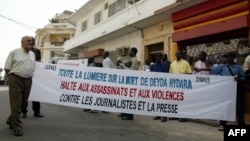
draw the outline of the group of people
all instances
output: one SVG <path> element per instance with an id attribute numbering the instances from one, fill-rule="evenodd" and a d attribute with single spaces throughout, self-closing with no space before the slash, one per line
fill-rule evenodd
<path id="1" fill-rule="evenodd" d="M 198 60 L 193 64 L 193 58 L 189 57 L 188 56 L 187 60 L 183 59 L 183 55 L 181 51 L 179 49 L 176 53 L 176 60 L 172 62 L 172 63 L 168 61 L 166 62 L 167 55 L 165 54 L 156 54 L 155 57 L 155 61 L 150 64 L 148 63 L 150 62 L 145 63 L 144 67 L 143 68 L 144 71 L 148 71 L 168 73 L 182 74 L 205 75 L 210 75 L 230 76 L 234 76 L 236 83 L 237 81 L 236 104 L 236 113 L 238 125 L 246 125 L 245 120 L 244 111 L 245 107 L 245 102 L 244 97 L 245 93 L 244 84 L 246 80 L 247 75 L 249 78 L 250 70 L 250 55 L 246 58 L 243 67 L 237 63 L 235 62 L 236 54 L 235 52 L 229 52 L 223 55 L 223 61 L 219 62 L 218 62 L 211 67 L 208 67 L 206 57 L 207 59 L 207 54 L 203 51 L 200 52 L 198 56 Z M 219 126 L 218 130 L 223 131 L 224 127 L 227 123 L 227 121 L 219 121 Z M 157 116 L 152 119 L 156 120 L 161 119 L 161 122 L 166 122 L 168 118 L 164 117 Z M 182 122 L 188 121 L 188 119 L 184 118 L 179 118 L 179 121 Z M 174 119 L 178 119 L 176 118 L 171 118 Z"/>
<path id="2" fill-rule="evenodd" d="M 126 69 L 135 70 L 139 70 L 139 62 L 136 57 L 137 52 L 137 48 L 134 47 L 130 49 L 129 56 L 129 61 L 122 63 L 122 61 L 121 60 L 117 60 L 116 67 L 113 63 L 109 57 L 109 52 L 107 51 L 106 50 L 103 54 L 103 59 L 102 66 L 103 68 L 120 69 Z M 133 120 L 134 116 L 133 114 L 127 113 L 122 113 L 118 116 L 123 120 Z M 96 67 L 94 61 L 94 57 L 89 57 L 88 60 L 88 66 L 91 67 Z M 88 109 L 83 109 L 84 112 L 94 113 L 98 113 L 98 110 Z M 101 112 L 107 113 L 109 113 L 105 111 L 103 111 Z"/>
<path id="3" fill-rule="evenodd" d="M 28 99 L 30 94 L 32 83 L 32 78 L 35 68 L 35 62 L 41 60 L 40 50 L 35 48 L 35 39 L 30 36 L 24 36 L 21 40 L 21 48 L 13 49 L 9 54 L 5 63 L 5 67 L 4 68 L 8 78 L 9 88 L 9 94 L 11 113 L 6 122 L 13 131 L 15 136 L 22 136 L 23 134 L 22 130 L 23 126 L 20 117 L 27 118 L 27 113 Z M 246 78 L 250 72 L 250 57 L 248 56 L 245 60 L 244 68 L 240 65 L 234 62 L 236 55 L 233 51 L 223 55 L 226 61 L 222 64 L 209 67 L 206 66 L 206 53 L 203 51 L 199 53 L 199 60 L 192 66 L 191 62 L 183 59 L 183 55 L 181 51 L 177 50 L 176 54 L 176 59 L 172 63 L 168 59 L 167 54 L 159 54 L 161 53 L 155 55 L 155 61 L 150 64 L 148 60 L 143 70 L 148 71 L 165 73 L 184 74 L 214 75 L 229 76 L 234 76 L 235 80 L 238 83 L 237 88 L 237 94 L 236 111 L 237 119 L 239 125 L 245 125 L 244 112 L 244 93 L 245 95 L 243 84 Z M 123 64 L 119 59 L 115 66 L 109 57 L 109 52 L 105 51 L 103 54 L 103 59 L 102 66 L 105 68 L 113 68 L 122 69 L 139 70 L 140 64 L 136 57 L 137 53 L 137 48 L 134 47 L 130 49 L 129 56 L 129 61 Z M 44 117 L 40 112 L 40 103 L 33 100 L 32 105 L 34 113 L 33 117 Z M 130 113 L 122 113 L 118 116 L 123 120 L 134 120 L 134 115 Z M 88 66 L 95 67 L 94 62 L 94 57 L 90 57 L 88 60 Z M 163 117 L 157 116 L 153 118 L 156 120 L 160 119 L 162 122 L 166 122 L 168 119 L 168 117 Z M 223 130 L 223 126 L 226 125 L 227 121 L 220 121 L 220 126 L 219 130 Z M 94 112 L 95 114 L 98 110 L 84 109 L 84 111 Z M 179 121 L 187 121 L 187 119 L 183 118 L 179 118 Z"/>
<path id="4" fill-rule="evenodd" d="M 41 57 L 40 50 L 36 48 L 34 48 L 35 44 L 35 40 L 33 37 L 29 36 L 24 36 L 21 40 L 21 48 L 18 48 L 11 51 L 8 56 L 4 66 L 5 72 L 8 78 L 9 92 L 9 96 L 11 113 L 6 122 L 10 129 L 12 129 L 15 136 L 22 136 L 23 134 L 22 127 L 23 129 L 22 122 L 19 117 L 26 118 L 27 118 L 27 113 L 28 99 L 29 97 L 32 84 L 32 79 L 33 73 L 35 69 L 35 61 L 40 61 Z M 43 117 L 43 116 L 40 112 L 40 102 L 34 101 L 32 102 L 32 106 L 34 113 L 33 117 Z M 21 115 L 22 112 L 22 117 Z"/>
<path id="5" fill-rule="evenodd" d="M 242 125 L 242 126 L 246 125 L 245 120 L 245 100 L 244 98 L 245 94 L 245 90 L 244 85 L 246 77 L 245 78 L 245 73 L 248 69 L 249 71 L 249 65 L 247 68 L 246 65 L 247 61 L 245 59 L 245 65 L 244 65 L 246 68 L 244 72 L 244 70 L 242 66 L 236 62 L 235 63 L 236 53 L 234 52 L 229 52 L 223 55 L 223 62 L 220 62 L 220 64 L 215 65 L 211 67 L 207 67 L 205 66 L 203 61 L 203 65 L 197 63 L 196 65 L 195 63 L 194 71 L 203 74 L 207 74 L 225 76 L 233 76 L 236 82 L 237 82 L 236 101 L 236 113 L 238 125 Z M 224 127 L 227 123 L 227 121 L 218 121 L 220 122 L 220 126 L 218 130 L 223 131 L 224 129 Z M 201 73 L 203 72 L 208 72 L 206 73 Z"/>
<path id="6" fill-rule="evenodd" d="M 183 55 L 181 51 L 179 50 L 178 49 L 175 55 L 176 55 L 176 60 L 175 60 L 172 62 L 171 63 L 168 59 L 167 54 L 159 54 L 159 53 L 155 55 L 155 62 L 152 62 L 149 68 L 149 71 L 156 72 L 170 73 L 179 74 L 191 74 L 192 72 L 190 64 L 184 58 L 183 60 Z M 163 117 L 157 116 L 152 119 L 156 120 L 161 119 L 161 122 L 166 122 L 168 119 L 168 117 Z M 173 119 L 177 119 L 181 122 L 185 122 L 189 120 L 185 118 L 171 118 Z"/>

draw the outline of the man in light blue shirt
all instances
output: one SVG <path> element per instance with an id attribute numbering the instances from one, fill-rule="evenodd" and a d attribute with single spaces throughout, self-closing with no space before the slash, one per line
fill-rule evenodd
<path id="1" fill-rule="evenodd" d="M 209 68 L 202 68 L 204 69 L 195 68 L 196 71 L 211 71 L 211 75 L 231 76 L 234 76 L 235 80 L 236 82 L 237 80 L 237 91 L 236 96 L 237 94 L 236 103 L 236 113 L 238 121 L 238 125 L 245 125 L 244 111 L 245 107 L 244 108 L 245 103 L 244 98 L 245 93 L 243 85 L 243 83 L 245 79 L 244 71 L 242 67 L 238 64 L 234 62 L 236 56 L 235 52 L 230 52 L 222 56 L 226 58 L 226 63 L 224 64 L 220 64 L 220 65 Z M 220 121 L 220 128 L 217 130 L 223 131 L 223 127 L 227 124 L 227 121 Z"/>

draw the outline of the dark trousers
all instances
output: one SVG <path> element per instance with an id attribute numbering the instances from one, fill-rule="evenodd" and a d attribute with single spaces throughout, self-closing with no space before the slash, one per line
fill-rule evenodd
<path id="1" fill-rule="evenodd" d="M 32 108 L 34 112 L 34 114 L 36 114 L 40 113 L 40 102 L 34 101 L 32 101 Z M 28 106 L 28 102 L 24 108 L 23 107 L 22 113 L 27 113 L 28 112 L 27 108 Z"/>
<path id="2" fill-rule="evenodd" d="M 32 101 L 32 108 L 35 114 L 36 113 L 40 113 L 40 102 L 34 101 Z"/>
<path id="3" fill-rule="evenodd" d="M 9 77 L 9 94 L 10 104 L 11 114 L 8 119 L 14 131 L 15 130 L 21 130 L 22 128 L 22 123 L 20 119 L 20 115 L 22 111 L 22 110 L 28 102 L 28 99 L 31 88 L 32 83 L 32 79 L 31 78 L 29 79 L 22 78 L 13 74 L 11 74 L 7 77 Z"/>
<path id="4" fill-rule="evenodd" d="M 239 83 L 238 84 L 237 89 L 236 104 L 236 114 L 238 122 L 238 125 L 245 125 L 245 90 L 243 86 L 243 84 Z M 220 125 L 224 126 L 225 125 L 227 124 L 227 121 L 220 121 Z"/>

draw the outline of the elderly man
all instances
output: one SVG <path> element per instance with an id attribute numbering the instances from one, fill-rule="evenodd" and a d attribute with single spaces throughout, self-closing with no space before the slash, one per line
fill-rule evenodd
<path id="1" fill-rule="evenodd" d="M 10 126 L 10 129 L 13 129 L 15 137 L 16 136 L 21 136 L 23 135 L 22 128 L 23 128 L 22 123 L 20 119 L 21 110 L 24 108 L 28 101 L 28 98 L 30 93 L 32 82 L 32 78 L 35 67 L 35 55 L 31 50 L 30 52 L 29 46 L 32 41 L 31 37 L 29 36 L 24 36 L 21 40 L 21 48 L 19 48 L 12 50 L 9 54 L 5 63 L 5 72 L 8 76 L 9 84 L 9 94 L 10 104 L 11 114 L 8 119 L 6 123 Z"/>
<path id="2" fill-rule="evenodd" d="M 36 61 L 40 62 L 41 60 L 41 53 L 39 49 L 35 48 L 34 49 L 35 44 L 35 40 L 32 36 L 31 38 L 32 40 L 29 47 L 30 51 L 34 52 L 34 53 L 36 57 Z M 40 106 L 41 108 L 40 103 L 41 102 L 36 101 L 32 101 L 32 108 L 34 112 L 34 117 L 43 117 L 43 116 L 40 112 Z M 27 109 L 28 105 L 25 106 L 27 107 L 22 107 L 25 109 L 22 109 L 22 114 L 23 112 L 22 118 L 27 118 L 27 114 L 28 110 Z"/>

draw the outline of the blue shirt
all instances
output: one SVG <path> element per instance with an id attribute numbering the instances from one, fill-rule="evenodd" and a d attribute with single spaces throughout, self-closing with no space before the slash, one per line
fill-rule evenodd
<path id="1" fill-rule="evenodd" d="M 155 72 L 163 72 L 168 73 L 169 71 L 169 66 L 171 65 L 165 62 L 161 62 L 160 64 L 155 63 L 150 66 L 150 71 Z"/>
<path id="2" fill-rule="evenodd" d="M 243 69 L 240 65 L 236 64 L 232 66 L 227 64 L 220 64 L 222 65 L 215 66 L 211 68 L 211 74 L 214 75 L 229 76 L 233 76 L 237 75 L 241 80 L 245 80 L 245 77 Z M 230 71 L 228 67 L 229 65 L 230 69 L 231 67 L 232 73 Z"/>
<path id="3" fill-rule="evenodd" d="M 163 65 L 162 70 L 162 72 L 170 73 L 169 72 L 171 62 L 169 61 L 164 61 L 166 62 L 162 62 L 162 67 Z"/>

